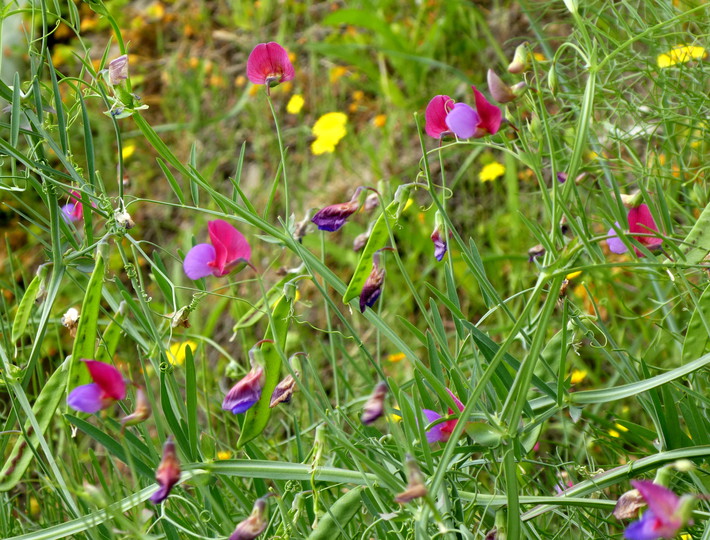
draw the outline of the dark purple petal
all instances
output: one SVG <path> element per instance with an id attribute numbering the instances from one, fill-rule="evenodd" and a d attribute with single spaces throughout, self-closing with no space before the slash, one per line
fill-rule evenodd
<path id="1" fill-rule="evenodd" d="M 556 176 L 559 183 L 564 183 L 566 182 L 568 177 L 567 173 L 563 172 L 558 172 Z"/>
<path id="2" fill-rule="evenodd" d="M 426 431 L 426 438 L 429 443 L 432 444 L 436 442 L 443 441 L 445 437 L 442 431 L 443 423 L 439 423 Z M 440 414 L 432 410 L 427 409 L 423 409 L 422 412 L 427 421 L 428 424 L 431 424 L 441 418 Z"/>
<path id="3" fill-rule="evenodd" d="M 435 249 L 434 254 L 437 261 L 441 261 L 447 251 L 447 243 L 442 237 L 438 228 L 432 234 L 430 238 L 434 244 Z"/>
<path id="4" fill-rule="evenodd" d="M 640 520 L 634 522 L 629 525 L 624 532 L 624 538 L 631 540 L 656 540 L 663 537 L 660 534 L 657 529 L 658 520 L 651 510 L 647 510 L 643 515 Z M 672 538 L 676 535 L 674 535 L 667 538 Z"/>
<path id="5" fill-rule="evenodd" d="M 265 376 L 263 368 L 259 367 L 253 369 L 243 378 L 234 385 L 226 395 L 221 406 L 223 410 L 230 410 L 234 414 L 243 413 L 260 400 Z"/>
<path id="6" fill-rule="evenodd" d="M 325 207 L 315 214 L 311 220 L 321 230 L 330 232 L 334 232 L 341 228 L 349 217 L 358 210 L 359 204 L 358 200 L 352 200 L 345 203 L 339 203 Z"/>
<path id="7" fill-rule="evenodd" d="M 628 248 L 618 236 L 615 229 L 611 228 L 607 234 L 608 237 L 606 241 L 609 248 L 611 252 L 618 254 L 622 254 L 627 252 Z M 614 224 L 619 228 L 619 223 L 617 222 Z"/>
<path id="8" fill-rule="evenodd" d="M 479 114 L 472 108 L 468 105 L 463 103 L 457 103 L 446 117 L 446 124 L 450 130 L 458 137 L 462 139 L 467 139 L 473 136 L 480 122 Z"/>
<path id="9" fill-rule="evenodd" d="M 152 495 L 150 499 L 153 503 L 158 504 L 167 498 L 173 486 L 179 481 L 181 474 L 181 469 L 180 464 L 171 435 L 166 441 L 163 447 L 163 453 L 161 461 L 156 472 L 156 480 L 160 487 L 160 489 Z"/>
<path id="10" fill-rule="evenodd" d="M 216 254 L 213 246 L 209 244 L 198 244 L 191 249 L 186 255 L 183 266 L 185 273 L 188 278 L 195 280 L 211 274 L 215 271 L 214 263 Z"/>
<path id="11" fill-rule="evenodd" d="M 72 408 L 79 411 L 91 414 L 101 410 L 104 406 L 103 393 L 100 387 L 94 383 L 78 386 L 71 391 L 67 398 L 67 404 Z"/>

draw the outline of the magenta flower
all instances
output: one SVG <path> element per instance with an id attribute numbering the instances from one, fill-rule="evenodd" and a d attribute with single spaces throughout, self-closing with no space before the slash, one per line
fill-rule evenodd
<path id="1" fill-rule="evenodd" d="M 108 407 L 116 401 L 124 399 L 126 395 L 126 385 L 122 376 L 118 369 L 111 365 L 99 361 L 82 359 L 81 361 L 85 363 L 94 382 L 74 388 L 67 397 L 67 404 L 75 410 L 91 414 Z"/>
<path id="2" fill-rule="evenodd" d="M 630 524 L 625 531 L 624 537 L 631 540 L 650 540 L 675 538 L 681 528 L 689 521 L 693 498 L 688 496 L 679 497 L 671 490 L 647 480 L 631 481 L 632 486 L 639 491 L 649 507 L 639 520 Z"/>
<path id="3" fill-rule="evenodd" d="M 425 113 L 425 132 L 430 136 L 439 140 L 443 136 L 451 131 L 446 122 L 446 117 L 454 106 L 454 100 L 445 95 L 438 95 L 431 99 L 426 108 Z"/>
<path id="4" fill-rule="evenodd" d="M 502 121 L 502 112 L 500 108 L 490 103 L 476 87 L 472 86 L 475 98 L 476 110 L 480 118 L 480 122 L 477 127 L 474 137 L 479 138 L 488 134 L 492 135 L 498 132 Z"/>
<path id="5" fill-rule="evenodd" d="M 70 202 L 61 207 L 62 217 L 68 222 L 75 222 L 83 220 L 84 210 L 81 200 L 81 194 L 74 189 L 70 194 Z"/>
<path id="6" fill-rule="evenodd" d="M 662 238 L 655 236 L 645 236 L 659 231 L 647 204 L 640 204 L 639 206 L 630 208 L 627 215 L 629 226 L 629 233 L 637 241 L 652 251 L 660 248 L 663 242 Z M 627 251 L 627 247 L 618 236 L 614 228 L 611 228 L 608 233 L 607 244 L 613 253 L 622 254 Z M 637 256 L 643 256 L 643 254 L 638 248 L 634 248 Z M 617 222 L 615 224 L 617 228 L 621 225 Z"/>
<path id="7" fill-rule="evenodd" d="M 361 186 L 356 189 L 350 201 L 331 205 L 324 207 L 314 215 L 311 221 L 317 225 L 318 229 L 330 232 L 334 232 L 338 230 L 344 225 L 348 218 L 356 212 L 360 206 L 359 199 L 359 194 L 364 188 Z"/>
<path id="8" fill-rule="evenodd" d="M 295 71 L 289 59 L 288 54 L 282 46 L 274 42 L 259 44 L 253 49 L 248 58 L 247 65 L 247 75 L 249 80 L 255 84 L 265 84 L 267 88 L 275 86 L 280 83 L 292 80 L 295 76 Z"/>
<path id="9" fill-rule="evenodd" d="M 427 441 L 431 444 L 438 442 L 444 442 L 448 441 L 458 421 L 457 417 L 437 424 L 426 431 L 426 435 Z M 432 410 L 427 409 L 423 409 L 422 412 L 427 420 L 428 424 L 431 424 L 442 418 L 442 415 Z M 459 411 L 463 411 L 464 407 L 461 401 L 447 387 L 447 391 L 454 401 Z M 448 414 L 450 415 L 455 412 L 449 407 Z"/>
<path id="10" fill-rule="evenodd" d="M 150 498 L 151 502 L 158 504 L 165 500 L 168 496 L 173 486 L 179 481 L 181 474 L 181 470 L 172 436 L 169 436 L 166 441 L 163 447 L 163 453 L 161 461 L 156 472 L 156 480 L 160 487 Z"/>
<path id="11" fill-rule="evenodd" d="M 251 248 L 245 237 L 230 224 L 222 220 L 216 220 L 208 222 L 208 230 L 212 244 L 199 244 L 193 247 L 187 254 L 184 261 L 184 271 L 189 278 L 195 280 L 211 274 L 217 277 L 225 276 L 241 264 L 247 264 L 251 255 Z"/>
<path id="12" fill-rule="evenodd" d="M 465 103 L 456 103 L 445 119 L 448 129 L 461 139 L 467 139 L 474 136 L 480 123 L 480 116 L 475 110 Z"/>
<path id="13" fill-rule="evenodd" d="M 221 406 L 223 410 L 231 410 L 233 414 L 238 414 L 246 411 L 259 401 L 261 395 L 265 377 L 265 373 L 263 367 L 252 364 L 252 368 L 248 374 L 234 385 L 226 395 Z"/>

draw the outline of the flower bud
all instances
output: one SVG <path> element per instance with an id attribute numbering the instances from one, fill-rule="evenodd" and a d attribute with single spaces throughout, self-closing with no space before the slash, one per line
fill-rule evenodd
<path id="1" fill-rule="evenodd" d="M 434 254 L 437 261 L 441 261 L 444 257 L 447 250 L 447 243 L 445 239 L 441 236 L 440 228 L 437 227 L 432 233 L 430 237 L 434 245 Z"/>
<path id="2" fill-rule="evenodd" d="M 385 269 L 379 266 L 379 253 L 375 253 L 373 256 L 373 266 L 370 274 L 366 280 L 360 295 L 360 302 L 359 302 L 361 313 L 364 313 L 366 307 L 372 307 L 381 294 L 385 276 Z"/>
<path id="3" fill-rule="evenodd" d="M 231 410 L 233 414 L 243 413 L 254 405 L 260 399 L 265 377 L 265 375 L 263 367 L 252 364 L 252 368 L 249 373 L 234 385 L 226 395 L 221 406 L 223 410 Z"/>
<path id="4" fill-rule="evenodd" d="M 358 251 L 362 249 L 366 245 L 370 235 L 369 231 L 357 235 L 353 242 L 353 250 Z"/>
<path id="5" fill-rule="evenodd" d="M 411 455 L 407 454 L 406 459 L 406 465 L 408 481 L 407 489 L 395 497 L 394 501 L 401 504 L 409 502 L 417 498 L 425 497 L 427 493 L 427 489 L 424 483 L 424 477 L 416 461 Z"/>
<path id="6" fill-rule="evenodd" d="M 251 514 L 247 519 L 239 523 L 235 530 L 229 538 L 229 540 L 252 540 L 258 537 L 266 528 L 268 524 L 265 513 L 266 509 L 266 501 L 263 497 L 256 500 Z"/>
<path id="7" fill-rule="evenodd" d="M 513 101 L 516 97 L 509 86 L 496 74 L 494 70 L 489 69 L 487 75 L 487 80 L 489 92 L 496 101 L 500 103 L 507 103 Z"/>
<path id="8" fill-rule="evenodd" d="M 108 64 L 109 82 L 111 86 L 115 86 L 121 83 L 128 78 L 128 55 L 125 54 L 113 60 Z"/>
<path id="9" fill-rule="evenodd" d="M 364 204 L 364 209 L 366 212 L 370 212 L 376 208 L 379 204 L 379 198 L 377 193 L 370 193 L 367 197 Z"/>
<path id="10" fill-rule="evenodd" d="M 289 374 L 283 380 L 278 383 L 273 392 L 270 403 L 270 409 L 281 403 L 289 403 L 295 390 L 295 380 L 293 376 Z"/>
<path id="11" fill-rule="evenodd" d="M 508 67 L 508 72 L 515 74 L 521 73 L 527 70 L 528 66 L 528 46 L 527 42 L 521 44 L 515 49 L 514 56 L 512 61 Z"/>
<path id="12" fill-rule="evenodd" d="M 614 517 L 618 519 L 633 519 L 637 517 L 640 508 L 641 508 L 647 504 L 637 489 L 632 489 L 621 495 L 618 500 L 613 512 Z"/>
<path id="13" fill-rule="evenodd" d="M 61 321 L 62 325 L 68 329 L 71 337 L 75 337 L 77 332 L 79 317 L 79 311 L 74 307 L 68 309 L 66 313 L 62 317 Z"/>
<path id="14" fill-rule="evenodd" d="M 359 194 L 364 188 L 358 187 L 349 202 L 334 204 L 323 208 L 314 215 L 311 221 L 317 225 L 318 229 L 330 232 L 334 232 L 340 229 L 345 223 L 348 218 L 357 211 L 360 205 L 359 200 Z"/>
<path id="15" fill-rule="evenodd" d="M 158 504 L 167 498 L 173 486 L 179 481 L 181 473 L 180 464 L 177 456 L 174 441 L 170 435 L 164 444 L 162 459 L 156 472 L 156 480 L 161 488 L 153 494 L 150 499 L 153 503 Z"/>
<path id="16" fill-rule="evenodd" d="M 532 247 L 528 250 L 529 260 L 529 262 L 531 262 L 535 259 L 544 255 L 545 253 L 545 249 L 543 245 L 539 244 Z"/>
<path id="17" fill-rule="evenodd" d="M 363 413 L 361 417 L 361 421 L 364 425 L 368 425 L 374 422 L 384 414 L 384 402 L 388 389 L 387 385 L 384 381 L 380 381 L 375 387 L 373 392 L 368 399 L 365 405 Z"/>
<path id="18" fill-rule="evenodd" d="M 124 417 L 121 421 L 122 428 L 140 423 L 148 419 L 151 413 L 151 408 L 148 400 L 143 388 L 140 386 L 136 386 L 136 400 L 135 409 L 133 413 Z"/>

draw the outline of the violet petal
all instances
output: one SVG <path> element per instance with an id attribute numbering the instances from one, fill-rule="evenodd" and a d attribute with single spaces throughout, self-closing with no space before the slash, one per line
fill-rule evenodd
<path id="1" fill-rule="evenodd" d="M 209 244 L 198 244 L 191 249 L 186 255 L 183 266 L 186 274 L 188 278 L 195 280 L 206 276 L 212 274 L 215 269 L 210 263 L 214 263 L 216 254 L 213 246 Z"/>

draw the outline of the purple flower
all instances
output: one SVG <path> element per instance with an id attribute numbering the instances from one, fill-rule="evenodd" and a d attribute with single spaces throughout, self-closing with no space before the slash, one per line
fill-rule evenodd
<path id="1" fill-rule="evenodd" d="M 437 261 L 441 261 L 447 251 L 447 242 L 442 237 L 439 226 L 433 232 L 430 237 L 434 245 L 434 254 Z"/>
<path id="2" fill-rule="evenodd" d="M 172 436 L 169 436 L 164 445 L 162 458 L 156 473 L 156 480 L 160 487 L 150 498 L 151 502 L 158 504 L 165 500 L 168 496 L 173 486 L 179 481 L 181 473 L 180 466 Z"/>
<path id="3" fill-rule="evenodd" d="M 151 413 L 151 409 L 150 404 L 144 391 L 141 386 L 136 386 L 136 400 L 135 409 L 133 413 L 121 419 L 122 430 L 127 426 L 132 426 L 147 420 Z"/>
<path id="4" fill-rule="evenodd" d="M 230 224 L 222 220 L 215 220 L 208 223 L 208 230 L 212 244 L 197 244 L 187 254 L 184 261 L 184 271 L 188 278 L 195 280 L 211 274 L 217 277 L 225 276 L 241 263 L 247 265 L 251 255 L 251 248 L 245 237 Z"/>
<path id="5" fill-rule="evenodd" d="M 628 210 L 627 218 L 629 225 L 629 234 L 633 235 L 634 239 L 652 251 L 660 248 L 663 242 L 662 238 L 655 236 L 649 236 L 651 233 L 658 232 L 658 228 L 647 204 L 641 204 Z M 608 237 L 606 241 L 609 248 L 613 253 L 620 254 L 626 253 L 627 247 L 618 236 L 614 228 L 611 228 L 608 233 Z M 637 256 L 643 256 L 643 254 L 638 248 L 634 248 Z M 619 223 L 615 222 L 616 228 L 620 227 Z"/>
<path id="6" fill-rule="evenodd" d="M 454 100 L 446 95 L 438 95 L 431 99 L 426 108 L 425 113 L 425 132 L 430 136 L 434 138 L 439 139 L 450 131 L 446 121 L 447 116 L 454 106 Z"/>
<path id="7" fill-rule="evenodd" d="M 659 485 L 647 480 L 631 481 L 632 486 L 637 489 L 648 505 L 647 509 L 639 520 L 630 524 L 625 531 L 624 537 L 631 540 L 650 540 L 675 538 L 679 531 L 689 520 L 693 498 L 686 496 L 680 498 L 672 491 L 663 486 Z"/>
<path id="8" fill-rule="evenodd" d="M 108 407 L 116 401 L 124 399 L 126 394 L 126 385 L 119 370 L 113 366 L 99 361 L 81 359 L 85 363 L 94 382 L 74 388 L 67 397 L 67 404 L 75 410 L 91 414 Z"/>
<path id="9" fill-rule="evenodd" d="M 234 385 L 226 395 L 221 406 L 223 410 L 231 410 L 233 414 L 243 413 L 253 406 L 260 399 L 265 378 L 265 373 L 263 367 L 252 364 L 252 368 L 248 374 Z"/>
<path id="10" fill-rule="evenodd" d="M 108 65 L 109 82 L 113 87 L 121 83 L 128 78 L 128 55 L 125 54 L 112 60 Z"/>
<path id="11" fill-rule="evenodd" d="M 78 191 L 74 190 L 70 194 L 70 202 L 61 207 L 62 217 L 68 222 L 75 222 L 83 220 L 84 210 L 83 204 L 81 201 L 81 195 Z"/>
<path id="12" fill-rule="evenodd" d="M 340 229 L 345 223 L 348 218 L 357 211 L 360 205 L 359 200 L 359 194 L 364 188 L 359 186 L 354 193 L 350 201 L 343 203 L 339 203 L 324 207 L 314 215 L 311 221 L 317 225 L 318 229 L 330 232 L 334 232 Z"/>
<path id="13" fill-rule="evenodd" d="M 473 136 L 476 132 L 481 120 L 479 115 L 475 110 L 465 103 L 456 103 L 445 119 L 448 129 L 461 139 L 467 139 Z"/>
<path id="14" fill-rule="evenodd" d="M 230 535 L 229 540 L 253 540 L 259 536 L 266 528 L 268 524 L 266 517 L 266 499 L 263 497 L 256 500 L 251 515 L 246 519 L 238 524 L 234 532 Z"/>
<path id="15" fill-rule="evenodd" d="M 374 422 L 384 414 L 384 407 L 385 399 L 388 389 L 386 382 L 382 381 L 375 386 L 372 394 L 371 394 L 366 403 L 361 417 L 361 421 L 364 425 L 368 425 Z"/>
<path id="16" fill-rule="evenodd" d="M 616 232 L 615 228 L 611 228 L 607 234 L 608 238 L 607 238 L 606 242 L 611 252 L 618 254 L 622 254 L 627 252 L 627 247 L 619 237 Z M 621 228 L 618 220 L 615 224 L 616 228 Z"/>
<path id="17" fill-rule="evenodd" d="M 364 313 L 366 307 L 372 307 L 381 294 L 385 276 L 385 269 L 379 266 L 379 252 L 376 252 L 373 256 L 373 266 L 371 272 L 366 280 L 361 292 L 359 302 L 361 313 Z"/>
<path id="18" fill-rule="evenodd" d="M 290 403 L 293 393 L 295 390 L 295 380 L 293 376 L 289 374 L 277 384 L 272 394 L 269 407 L 272 408 L 281 403 Z"/>
<path id="19" fill-rule="evenodd" d="M 442 422 L 440 422 L 426 431 L 426 435 L 427 441 L 431 444 L 438 442 L 444 442 L 448 441 L 458 421 L 456 417 Z M 423 408 L 422 412 L 427 420 L 428 424 L 432 424 L 443 417 L 435 411 Z M 461 401 L 447 387 L 447 391 L 454 401 L 459 411 L 463 411 L 464 407 Z M 455 412 L 449 408 L 448 412 L 449 416 Z"/>
<path id="20" fill-rule="evenodd" d="M 272 87 L 284 82 L 292 80 L 295 76 L 295 71 L 289 59 L 288 54 L 282 46 L 275 42 L 260 43 L 253 49 L 248 58 L 247 63 L 247 76 L 250 81 L 255 84 L 264 84 L 268 87 Z"/>
<path id="21" fill-rule="evenodd" d="M 496 74 L 494 70 L 488 69 L 487 76 L 488 90 L 495 100 L 500 103 L 507 103 L 515 100 L 517 96 L 513 92 L 513 90 Z"/>

